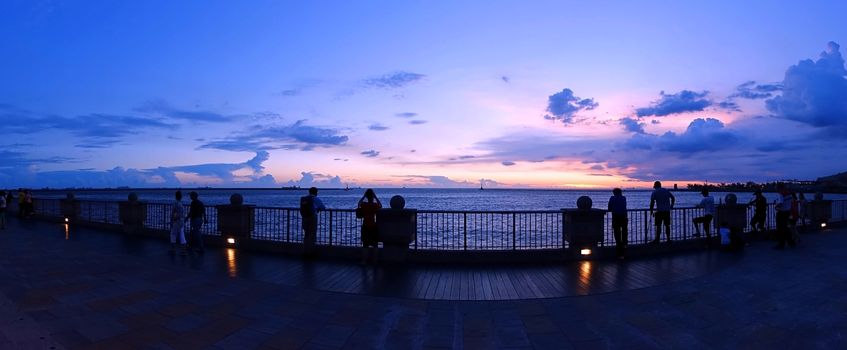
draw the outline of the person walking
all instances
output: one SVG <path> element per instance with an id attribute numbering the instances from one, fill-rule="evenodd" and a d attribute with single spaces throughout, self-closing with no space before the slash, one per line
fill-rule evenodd
<path id="1" fill-rule="evenodd" d="M 756 232 L 765 232 L 765 226 L 767 215 L 767 199 L 763 195 L 761 189 L 754 191 L 754 196 L 748 204 L 754 206 L 754 213 L 750 223 L 752 229 Z"/>
<path id="2" fill-rule="evenodd" d="M 654 217 L 656 238 L 651 243 L 656 244 L 660 242 L 660 235 L 662 226 L 664 226 L 668 244 L 671 242 L 671 235 L 670 228 L 671 224 L 670 217 L 670 212 L 675 204 L 675 197 L 670 191 L 662 187 L 661 181 L 655 181 L 653 186 L 654 190 L 651 195 L 650 206 L 650 212 Z M 656 211 L 654 214 L 654 208 L 655 207 Z"/>
<path id="3" fill-rule="evenodd" d="M 608 210 L 612 215 L 612 224 L 616 246 L 616 251 L 618 259 L 625 260 L 625 253 L 628 241 L 628 229 L 627 206 L 626 197 L 622 195 L 622 190 L 619 188 L 613 188 L 613 196 L 610 197 L 608 204 Z"/>
<path id="4" fill-rule="evenodd" d="M 300 211 L 302 222 L 302 227 L 304 232 L 303 245 L 303 249 L 304 257 L 313 257 L 315 253 L 314 249 L 316 241 L 317 229 L 318 222 L 317 219 L 317 212 L 326 209 L 321 200 L 317 197 L 318 193 L 318 189 L 315 187 L 310 187 L 307 195 L 300 198 Z"/>
<path id="5" fill-rule="evenodd" d="M 373 263 L 376 264 L 378 257 L 378 234 L 376 220 L 377 211 L 382 208 L 381 203 L 372 189 L 367 189 L 362 197 L 359 201 L 357 207 L 357 217 L 360 216 L 363 221 L 361 228 L 362 254 L 362 259 L 361 264 L 365 265 L 367 262 L 370 248 L 373 247 Z"/>
<path id="6" fill-rule="evenodd" d="M 203 224 L 207 222 L 204 203 L 198 199 L 199 195 L 195 190 L 189 193 L 191 200 L 188 217 L 184 219 L 190 223 L 190 233 L 188 241 L 189 249 L 197 252 L 201 254 L 204 253 L 204 243 L 201 231 Z"/>
<path id="7" fill-rule="evenodd" d="M 6 222 L 6 208 L 7 210 L 6 192 L 4 191 L 0 191 L 0 229 L 1 229 L 5 230 Z"/>
<path id="8" fill-rule="evenodd" d="M 707 238 L 711 238 L 711 225 L 715 212 L 715 207 L 714 198 L 709 193 L 708 189 L 703 189 L 701 193 L 703 197 L 697 207 L 704 209 L 704 215 L 693 219 L 695 231 L 694 237 L 700 237 L 700 225 L 702 224 L 704 230 Z"/>
<path id="9" fill-rule="evenodd" d="M 184 231 L 185 210 L 181 201 L 182 197 L 182 192 L 178 190 L 175 193 L 175 200 L 172 205 L 171 212 L 170 243 L 171 241 L 170 252 L 174 252 L 177 248 L 177 241 L 180 245 L 180 255 L 187 255 L 186 241 Z"/>
<path id="10" fill-rule="evenodd" d="M 796 244 L 791 234 L 790 223 L 793 198 L 791 192 L 789 192 L 783 183 L 778 183 L 777 186 L 778 198 L 775 202 L 776 217 L 777 235 L 778 242 L 774 249 L 784 249 L 786 242 L 793 248 Z"/>

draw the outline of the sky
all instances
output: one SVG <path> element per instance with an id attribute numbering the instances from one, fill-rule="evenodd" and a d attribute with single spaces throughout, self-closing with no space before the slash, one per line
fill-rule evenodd
<path id="1" fill-rule="evenodd" d="M 847 73 L 839 44 L 847 43 L 845 1 L 447 1 L 71 1 L 3 0 L 0 9 L 0 187 L 309 187 L 439 187 L 572 188 L 647 187 L 655 180 L 683 183 L 805 180 L 847 171 Z"/>

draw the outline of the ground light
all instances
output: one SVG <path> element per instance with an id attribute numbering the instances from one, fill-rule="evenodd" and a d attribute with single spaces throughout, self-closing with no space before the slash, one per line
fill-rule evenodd
<path id="1" fill-rule="evenodd" d="M 820 226 L 821 228 L 825 228 L 827 227 L 827 223 L 825 222 L 821 223 Z"/>
<path id="2" fill-rule="evenodd" d="M 69 218 L 67 217 L 65 217 L 64 220 L 65 223 L 68 223 L 69 222 Z"/>
<path id="3" fill-rule="evenodd" d="M 587 248 L 584 248 L 580 250 L 580 254 L 583 256 L 590 256 L 592 254 L 592 250 Z"/>
<path id="4" fill-rule="evenodd" d="M 228 244 L 234 245 L 236 242 L 235 238 L 229 237 L 231 238 L 227 238 L 226 240 Z"/>

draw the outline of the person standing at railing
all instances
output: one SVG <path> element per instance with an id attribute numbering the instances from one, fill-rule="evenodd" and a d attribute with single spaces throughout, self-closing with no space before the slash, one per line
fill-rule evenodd
<path id="1" fill-rule="evenodd" d="M 178 190 L 175 193 L 175 200 L 172 205 L 171 212 L 170 242 L 171 241 L 170 252 L 174 252 L 176 249 L 177 240 L 181 246 L 180 255 L 187 255 L 186 241 L 185 238 L 184 231 L 185 209 L 181 201 L 182 197 L 182 192 Z"/>
<path id="2" fill-rule="evenodd" d="M 188 241 L 189 248 L 201 254 L 204 253 L 204 244 L 201 231 L 203 224 L 207 222 L 205 212 L 205 206 L 203 202 L 198 199 L 199 195 L 195 190 L 190 193 L 191 202 L 188 217 L 184 220 L 190 222 L 190 233 Z"/>
<path id="3" fill-rule="evenodd" d="M 619 188 L 613 188 L 613 196 L 610 197 L 608 204 L 608 210 L 612 215 L 612 224 L 616 246 L 617 257 L 620 259 L 625 259 L 625 252 L 628 240 L 628 229 L 627 206 L 626 197 L 622 195 L 622 190 Z"/>
<path id="4" fill-rule="evenodd" d="M 711 238 L 711 225 L 715 212 L 715 205 L 714 198 L 709 193 L 708 189 L 704 188 L 701 192 L 703 197 L 697 207 L 704 209 L 704 216 L 694 218 L 693 222 L 695 230 L 695 237 L 700 237 L 700 225 L 702 224 L 704 230 L 707 238 Z"/>
<path id="5" fill-rule="evenodd" d="M 651 243 L 658 244 L 660 240 L 661 229 L 664 225 L 667 242 L 671 243 L 671 232 L 670 228 L 671 224 L 671 218 L 670 214 L 671 210 L 675 204 L 675 197 L 670 191 L 662 187 L 661 181 L 655 181 L 653 186 L 654 190 L 651 195 L 650 206 L 650 212 L 654 217 L 656 237 Z M 654 214 L 654 205 L 657 211 Z"/>
<path id="6" fill-rule="evenodd" d="M 19 188 L 18 197 L 18 210 L 17 215 L 20 219 L 24 217 L 26 213 L 25 208 L 26 207 L 25 202 L 25 193 L 23 188 Z"/>
<path id="7" fill-rule="evenodd" d="M 790 227 L 790 222 L 792 207 L 793 196 L 787 189 L 783 183 L 778 183 L 777 186 L 778 198 L 775 202 L 777 233 L 778 242 L 774 249 L 784 249 L 786 241 L 793 248 L 796 244 L 791 234 Z"/>
<path id="8" fill-rule="evenodd" d="M 358 203 L 356 213 L 359 218 L 363 219 L 361 230 L 362 252 L 362 265 L 366 264 L 368 259 L 369 248 L 373 247 L 373 263 L 376 264 L 378 257 L 378 234 L 376 222 L 376 214 L 378 210 L 382 208 L 381 202 L 377 197 L 372 189 L 367 189 Z"/>
<path id="9" fill-rule="evenodd" d="M 311 257 L 315 254 L 314 249 L 316 241 L 317 229 L 318 224 L 316 212 L 327 209 L 318 197 L 318 190 L 315 186 L 308 189 L 309 194 L 300 198 L 300 213 L 302 220 L 302 226 L 304 233 L 303 245 L 305 257 Z"/>
<path id="10" fill-rule="evenodd" d="M 767 216 L 767 199 L 763 195 L 761 189 L 754 191 L 754 198 L 747 204 L 754 206 L 754 214 L 751 220 L 750 224 L 752 229 L 756 232 L 765 232 L 765 224 Z"/>

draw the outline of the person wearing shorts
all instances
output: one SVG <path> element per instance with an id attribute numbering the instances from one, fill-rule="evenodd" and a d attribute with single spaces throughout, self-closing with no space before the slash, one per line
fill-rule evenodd
<path id="1" fill-rule="evenodd" d="M 670 227 L 671 223 L 670 216 L 670 212 L 675 203 L 675 198 L 669 190 L 663 188 L 660 181 L 654 181 L 654 190 L 651 195 L 650 206 L 650 211 L 654 216 L 654 222 L 656 227 L 656 231 L 655 239 L 650 243 L 660 243 L 661 228 L 664 227 L 666 237 L 668 242 L 671 242 L 670 233 Z M 654 207 L 656 211 L 654 212 Z"/>

